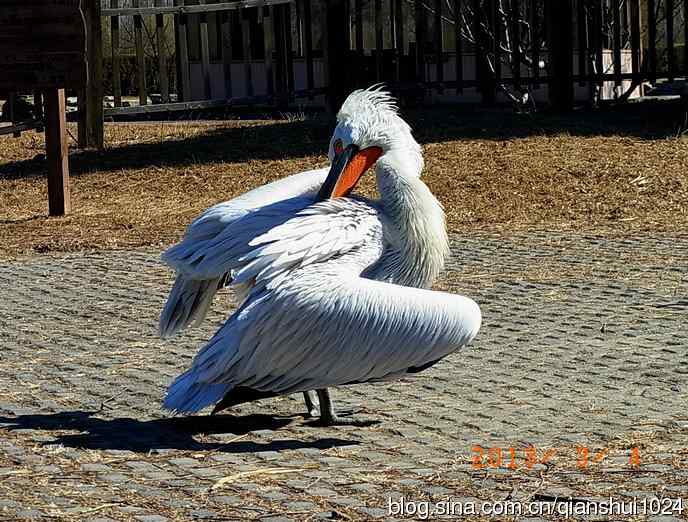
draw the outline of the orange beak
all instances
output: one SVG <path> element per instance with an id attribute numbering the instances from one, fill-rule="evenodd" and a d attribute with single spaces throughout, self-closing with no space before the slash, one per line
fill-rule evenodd
<path id="1" fill-rule="evenodd" d="M 319 192 L 318 199 L 322 200 L 330 198 L 342 197 L 347 196 L 356 185 L 363 174 L 366 171 L 378 160 L 382 153 L 382 149 L 378 147 L 372 147 L 361 150 L 355 145 L 349 145 L 346 149 L 336 156 L 333 162 L 329 173 Z"/>

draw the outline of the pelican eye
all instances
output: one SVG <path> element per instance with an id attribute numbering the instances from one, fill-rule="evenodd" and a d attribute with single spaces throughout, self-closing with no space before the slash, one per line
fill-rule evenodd
<path id="1" fill-rule="evenodd" d="M 338 155 L 342 153 L 344 149 L 343 144 L 341 139 L 336 139 L 333 145 L 334 151 L 336 155 Z"/>

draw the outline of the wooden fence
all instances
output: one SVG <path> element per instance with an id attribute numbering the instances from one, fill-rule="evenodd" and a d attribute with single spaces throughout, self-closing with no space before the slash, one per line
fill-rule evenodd
<path id="1" fill-rule="evenodd" d="M 486 102 L 494 101 L 498 92 L 519 96 L 546 84 L 550 101 L 561 107 L 572 105 L 575 86 L 599 86 L 607 82 L 633 89 L 644 81 L 685 76 L 688 62 L 688 0 L 400 0 L 246 0 L 234 2 L 187 5 L 184 0 L 174 0 L 174 5 L 163 5 L 164 0 L 133 0 L 133 7 L 120 7 L 120 0 L 110 0 L 110 6 L 101 13 L 108 29 L 114 103 L 105 115 L 229 106 L 249 103 L 286 104 L 298 98 L 309 98 L 326 93 L 334 107 L 351 88 L 382 80 L 397 91 L 462 95 L 465 89 L 475 89 Z M 137 105 L 129 108 L 122 101 L 120 69 L 123 57 L 120 42 L 123 21 L 134 34 Z M 154 83 L 160 99 L 149 105 L 150 85 L 145 84 L 151 68 L 158 70 Z M 153 62 L 146 55 L 146 44 L 157 49 Z M 165 40 L 173 37 L 172 56 L 166 55 Z M 173 36 L 166 29 L 167 20 L 173 20 Z M 170 76 L 166 65 L 173 59 L 175 66 Z M 143 7 L 143 1 L 155 2 Z"/>
<path id="2" fill-rule="evenodd" d="M 97 122 L 101 120 L 102 95 L 108 95 L 104 116 L 262 104 L 284 107 L 292 103 L 327 103 L 334 109 L 351 89 L 382 81 L 402 96 L 426 101 L 444 97 L 448 100 L 521 100 L 538 96 L 561 108 L 571 107 L 575 96 L 608 87 L 607 97 L 625 98 L 645 81 L 671 80 L 688 74 L 688 0 L 354 0 L 246 0 L 208 4 L 203 0 L 127 0 L 108 0 L 108 6 L 91 18 L 89 39 L 102 38 L 101 53 L 91 52 L 88 89 L 81 93 L 80 110 L 85 131 L 84 143 L 98 142 Z"/>
<path id="3" fill-rule="evenodd" d="M 109 21 L 113 95 L 113 107 L 105 110 L 106 115 L 115 115 L 175 110 L 188 110 L 256 103 L 286 104 L 296 96 L 313 96 L 323 91 L 314 89 L 311 80 L 306 89 L 294 92 L 293 56 L 291 27 L 293 3 L 289 0 L 245 0 L 234 2 L 193 5 L 184 5 L 184 0 L 175 0 L 175 6 L 140 7 L 138 0 L 134 0 L 136 7 L 118 7 L 119 0 L 110 0 L 110 8 L 102 10 L 102 16 Z M 135 47 L 138 106 L 125 106 L 122 99 L 120 69 L 121 65 L 120 34 L 121 20 L 132 16 Z M 146 54 L 144 40 L 144 21 L 146 17 L 154 18 L 156 55 L 158 75 L 157 82 L 161 103 L 148 104 L 149 89 L 146 83 Z M 167 72 L 165 17 L 172 17 L 174 21 L 175 79 L 176 101 L 171 101 L 170 82 Z M 264 72 L 264 92 L 257 92 L 254 85 L 256 79 L 252 70 L 256 58 L 254 54 L 256 30 L 250 26 L 253 18 L 259 24 Z M 220 70 L 222 89 L 221 96 L 213 96 L 210 83 L 216 79 L 211 71 L 211 33 L 214 37 L 213 46 L 218 49 L 222 66 Z M 197 49 L 202 93 L 199 97 L 192 95 L 193 87 L 193 48 Z M 244 87 L 244 95 L 239 97 L 234 94 L 232 69 L 236 69 L 238 58 L 241 62 L 241 82 Z M 192 34 L 196 37 L 196 42 L 189 42 Z"/>

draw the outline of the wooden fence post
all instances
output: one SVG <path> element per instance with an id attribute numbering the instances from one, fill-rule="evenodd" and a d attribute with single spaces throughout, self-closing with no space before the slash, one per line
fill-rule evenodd
<path id="1" fill-rule="evenodd" d="M 84 9 L 86 24 L 86 33 L 88 73 L 87 84 L 85 88 L 79 91 L 78 101 L 79 107 L 78 138 L 79 147 L 86 148 L 91 147 L 102 148 L 104 144 L 103 115 L 103 86 L 102 81 L 103 75 L 102 52 L 102 28 L 100 0 L 88 0 Z"/>
<path id="2" fill-rule="evenodd" d="M 157 14 L 155 18 L 156 22 L 156 43 L 158 50 L 158 69 L 160 89 L 161 99 L 162 103 L 169 103 L 169 83 L 167 67 L 167 49 L 166 51 L 167 40 L 164 28 L 164 14 Z M 156 7 L 164 7 L 164 0 L 155 0 Z"/>
<path id="3" fill-rule="evenodd" d="M 336 114 L 344 100 L 349 93 L 353 81 L 355 81 L 356 74 L 351 70 L 350 55 L 349 49 L 350 45 L 349 39 L 347 3 L 343 0 L 326 0 L 327 7 L 325 20 L 326 30 L 323 37 L 327 85 L 327 105 L 330 112 Z"/>
<path id="4" fill-rule="evenodd" d="M 550 62 L 548 70 L 549 82 L 549 99 L 552 107 L 558 110 L 568 110 L 573 107 L 574 97 L 574 87 L 572 66 L 573 58 L 572 37 L 572 17 L 573 13 L 572 0 L 560 0 L 554 5 L 550 2 L 545 2 L 545 28 L 547 39 L 547 45 L 550 52 Z"/>
<path id="5" fill-rule="evenodd" d="M 190 75 L 188 49 L 187 14 L 177 14 L 175 17 L 175 36 L 177 88 L 178 92 L 178 101 L 182 101 L 186 102 L 191 100 Z M 174 6 L 185 6 L 185 0 L 174 0 Z"/>
<path id="6" fill-rule="evenodd" d="M 495 76 L 490 67 L 488 61 L 488 52 L 492 45 L 487 28 L 492 27 L 492 13 L 494 12 L 495 0 L 488 0 L 485 4 L 485 18 L 483 19 L 480 0 L 473 0 L 474 20 L 474 25 L 473 29 L 475 34 L 476 78 L 479 91 L 484 105 L 494 105 L 496 100 L 496 85 Z"/>
<path id="7" fill-rule="evenodd" d="M 47 89 L 44 94 L 45 112 L 46 153 L 48 168 L 48 180 L 49 214 L 53 216 L 64 215 L 70 213 L 70 197 L 68 159 L 68 150 L 66 134 L 65 100 L 64 89 Z"/>

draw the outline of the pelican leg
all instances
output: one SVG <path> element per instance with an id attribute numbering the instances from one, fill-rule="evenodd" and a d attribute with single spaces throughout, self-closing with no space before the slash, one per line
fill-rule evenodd
<path id="1" fill-rule="evenodd" d="M 315 395 L 313 391 L 307 391 L 303 393 L 304 399 L 307 410 L 307 417 L 317 417 L 320 413 L 319 408 L 315 404 Z"/>
<path id="2" fill-rule="evenodd" d="M 346 425 L 353 426 L 368 426 L 377 422 L 375 421 L 350 418 L 349 417 L 343 418 L 339 416 L 335 413 L 333 404 L 328 389 L 316 389 L 320 407 L 320 420 L 319 424 L 326 426 Z"/>

